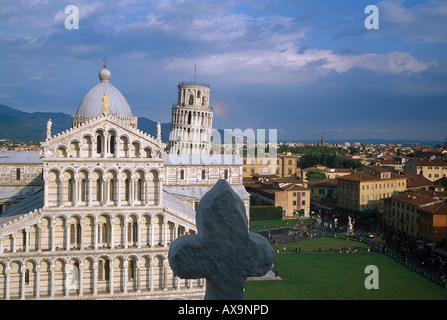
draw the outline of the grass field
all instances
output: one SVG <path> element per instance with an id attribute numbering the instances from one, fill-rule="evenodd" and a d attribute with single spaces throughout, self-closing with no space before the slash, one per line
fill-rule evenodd
<path id="1" fill-rule="evenodd" d="M 290 280 L 246 282 L 245 298 L 249 300 L 322 300 L 406 300 L 443 299 L 444 289 L 422 276 L 385 255 L 378 253 L 337 254 L 321 253 L 293 253 L 287 252 L 276 254 L 275 260 L 278 264 L 278 272 Z M 317 248 L 322 247 L 323 253 L 333 246 L 350 247 L 345 243 L 354 243 L 349 241 L 327 238 L 318 238 L 307 241 L 306 247 Z M 367 265 L 374 265 L 378 267 L 379 273 L 379 289 L 366 289 L 364 285 L 365 280 L 368 275 L 364 271 Z M 303 247 L 303 241 L 295 243 L 288 244 L 286 248 L 294 248 L 299 244 Z M 366 246 L 357 242 L 357 246 Z"/>
<path id="2" fill-rule="evenodd" d="M 252 231 L 257 231 L 275 229 L 282 227 L 292 227 L 297 225 L 298 224 L 302 223 L 304 222 L 296 219 L 285 219 L 283 220 L 272 220 L 250 221 L 249 224 L 249 230 Z M 307 219 L 303 221 L 306 223 L 313 222 L 313 220 L 311 219 Z"/>

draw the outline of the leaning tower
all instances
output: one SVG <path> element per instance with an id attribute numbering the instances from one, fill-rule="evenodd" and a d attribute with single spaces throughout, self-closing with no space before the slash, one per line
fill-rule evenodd
<path id="1" fill-rule="evenodd" d="M 195 82 L 178 82 L 178 100 L 177 105 L 173 105 L 172 109 L 171 130 L 169 138 L 169 153 L 174 154 L 209 154 L 211 146 L 212 123 L 213 115 L 213 109 L 209 106 L 210 90 L 209 84 Z"/>

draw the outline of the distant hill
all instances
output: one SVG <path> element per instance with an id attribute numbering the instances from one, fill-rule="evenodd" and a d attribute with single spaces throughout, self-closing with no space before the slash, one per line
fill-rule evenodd
<path id="1" fill-rule="evenodd" d="M 71 128 L 71 115 L 59 112 L 36 112 L 28 113 L 0 104 L 0 139 L 6 138 L 15 142 L 40 142 L 45 140 L 46 136 L 46 126 L 48 119 L 52 118 L 52 133 L 56 134 Z M 445 141 L 396 140 L 369 139 L 348 139 L 344 140 L 326 140 L 327 143 L 359 142 L 363 144 L 413 144 L 430 145 L 439 144 L 443 145 Z M 143 117 L 138 117 L 138 128 L 143 131 L 153 136 L 157 135 L 156 122 L 150 119 Z M 162 142 L 169 142 L 170 123 L 161 123 L 162 131 Z M 318 143 L 321 141 L 313 140 L 285 140 L 279 139 L 278 142 L 307 142 Z M 218 129 L 223 141 L 225 136 L 223 130 Z"/>
<path id="2" fill-rule="evenodd" d="M 37 142 L 44 141 L 46 137 L 46 126 L 48 119 L 52 119 L 52 134 L 56 134 L 71 128 L 71 115 L 63 113 L 47 112 L 36 112 L 28 113 L 0 104 L 0 139 L 8 139 L 15 142 Z M 153 136 L 157 135 L 156 122 L 144 117 L 138 117 L 138 128 L 143 131 Z M 162 141 L 167 142 L 169 139 L 170 123 L 162 123 Z"/>
<path id="3" fill-rule="evenodd" d="M 380 139 L 347 139 L 343 140 L 327 140 L 324 142 L 331 144 L 342 144 L 346 142 L 353 144 L 357 142 L 364 144 L 372 144 L 377 145 L 382 144 L 386 145 L 391 144 L 398 145 L 396 144 L 409 145 L 422 145 L 426 146 L 439 144 L 442 145 L 444 144 L 444 141 L 436 140 L 416 140 L 396 139 L 392 140 Z M 320 143 L 320 140 L 280 140 L 277 142 L 288 143 L 286 142 L 299 143 Z"/>

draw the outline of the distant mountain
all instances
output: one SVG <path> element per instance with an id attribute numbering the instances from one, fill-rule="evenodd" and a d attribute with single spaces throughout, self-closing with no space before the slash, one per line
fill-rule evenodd
<path id="1" fill-rule="evenodd" d="M 52 134 L 56 134 L 71 128 L 71 115 L 58 112 L 36 112 L 28 113 L 0 104 L 0 139 L 8 139 L 15 142 L 37 142 L 44 141 L 46 137 L 46 126 L 48 119 L 52 119 Z M 143 131 L 153 136 L 157 135 L 156 122 L 144 117 L 138 117 L 138 128 Z M 162 141 L 167 142 L 169 139 L 170 123 L 161 123 L 162 133 Z"/>
<path id="2" fill-rule="evenodd" d="M 48 119 L 52 118 L 52 134 L 56 134 L 71 128 L 71 115 L 59 112 L 36 112 L 28 113 L 0 104 L 0 139 L 6 138 L 15 142 L 40 142 L 45 140 L 46 136 L 46 126 Z M 444 141 L 401 140 L 367 139 L 356 139 L 334 140 L 329 139 L 325 142 L 331 144 L 348 142 L 352 144 L 355 142 L 359 142 L 363 144 L 409 144 L 432 145 L 439 144 L 443 145 Z M 143 117 L 138 117 L 138 128 L 143 131 L 153 136 L 157 135 L 156 122 L 150 119 Z M 161 123 L 162 131 L 162 142 L 169 142 L 169 135 L 171 126 L 170 123 Z M 278 142 L 287 142 L 320 143 L 320 140 L 296 140 L 298 139 L 288 140 L 278 139 Z M 225 136 L 224 130 L 218 129 L 223 141 Z"/>
<path id="3" fill-rule="evenodd" d="M 382 144 L 386 145 L 391 144 L 398 145 L 396 144 L 409 145 L 423 145 L 425 146 L 438 144 L 443 145 L 445 141 L 433 140 L 418 140 L 396 139 L 392 140 L 380 139 L 355 139 L 333 140 L 326 140 L 325 138 L 325 143 L 332 144 L 342 144 L 346 142 L 353 144 L 356 142 L 363 144 L 372 144 L 377 145 Z M 297 140 L 293 139 L 291 140 L 280 140 L 277 142 L 288 143 L 286 142 L 297 143 L 320 143 L 320 140 Z"/>

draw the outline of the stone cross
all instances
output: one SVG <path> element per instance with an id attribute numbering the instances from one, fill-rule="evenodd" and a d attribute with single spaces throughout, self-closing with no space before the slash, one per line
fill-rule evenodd
<path id="1" fill-rule="evenodd" d="M 250 276 L 262 276 L 266 274 L 273 264 L 274 258 L 274 250 L 267 240 L 258 233 L 248 233 L 248 223 L 244 203 L 225 180 L 221 179 L 216 184 L 201 200 L 198 206 L 196 214 L 196 222 L 198 233 L 193 235 L 186 235 L 178 238 L 171 244 L 168 256 L 170 265 L 175 274 L 184 279 L 190 279 L 207 278 L 205 300 L 242 300 L 246 279 Z"/>

